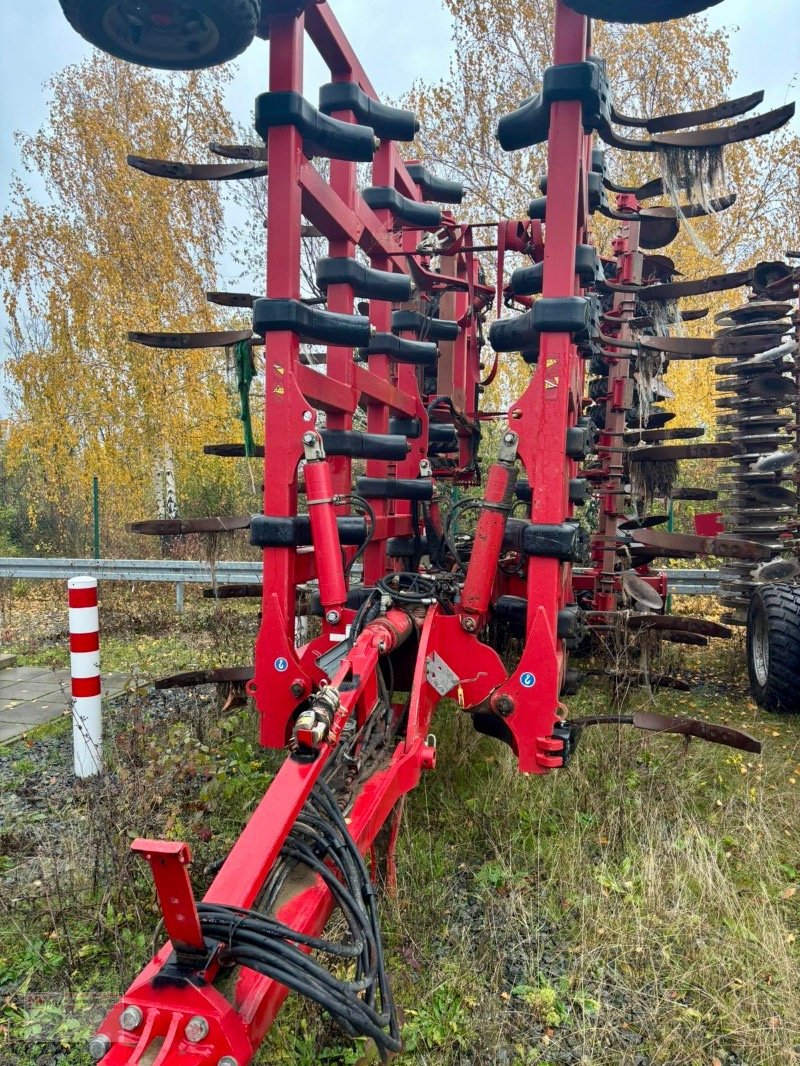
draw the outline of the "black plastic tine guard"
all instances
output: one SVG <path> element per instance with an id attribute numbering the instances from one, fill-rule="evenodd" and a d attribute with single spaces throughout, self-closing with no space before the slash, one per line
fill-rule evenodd
<path id="1" fill-rule="evenodd" d="M 589 17 L 611 22 L 630 23 L 647 23 L 667 21 L 698 13 L 718 4 L 722 0 L 565 0 L 566 5 L 572 9 Z"/>
<path id="2" fill-rule="evenodd" d="M 405 273 L 383 271 L 366 266 L 353 258 L 343 257 L 320 257 L 315 264 L 317 285 L 325 292 L 330 284 L 348 284 L 352 289 L 355 296 L 378 300 L 385 300 L 398 303 L 411 300 L 411 278 Z"/>
<path id="3" fill-rule="evenodd" d="M 200 181 L 223 181 L 249 179 L 267 175 L 267 165 L 254 166 L 240 163 L 224 164 L 192 164 L 175 161 L 163 160 L 143 157 L 131 154 L 126 157 L 128 165 L 148 175 L 175 180 Z"/>
<path id="4" fill-rule="evenodd" d="M 413 181 L 418 185 L 425 199 L 452 204 L 460 204 L 464 196 L 464 188 L 459 182 L 444 179 L 434 175 L 423 165 L 416 163 L 408 163 L 406 168 Z"/>
<path id="5" fill-rule="evenodd" d="M 255 127 L 259 135 L 265 140 L 271 127 L 293 125 L 302 136 L 305 155 L 362 162 L 371 162 L 375 151 L 376 143 L 373 129 L 367 126 L 349 123 L 332 118 L 315 108 L 296 91 L 264 92 L 255 99 Z"/>
<path id="6" fill-rule="evenodd" d="M 383 140 L 412 141 L 419 128 L 419 123 L 413 112 L 383 104 L 373 99 L 356 84 L 348 82 L 322 84 L 319 91 L 319 110 L 328 116 L 337 111 L 350 110 L 362 125 L 372 128 L 376 136 Z"/>

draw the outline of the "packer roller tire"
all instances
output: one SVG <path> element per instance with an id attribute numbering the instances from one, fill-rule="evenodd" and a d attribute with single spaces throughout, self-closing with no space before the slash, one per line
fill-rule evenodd
<path id="1" fill-rule="evenodd" d="M 226 62 L 243 52 L 254 39 L 261 8 L 260 0 L 130 0 L 59 0 L 66 18 L 79 34 L 101 50 L 125 61 L 157 69 L 178 70 L 204 69 Z"/>
<path id="2" fill-rule="evenodd" d="M 747 620 L 747 661 L 751 692 L 756 702 L 766 710 L 779 713 L 800 713 L 800 585 L 776 584 L 763 584 L 752 593 Z"/>

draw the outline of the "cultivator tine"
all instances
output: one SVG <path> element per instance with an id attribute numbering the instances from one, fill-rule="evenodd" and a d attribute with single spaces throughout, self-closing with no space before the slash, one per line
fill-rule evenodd
<path id="1" fill-rule="evenodd" d="M 686 633 L 700 636 L 727 639 L 733 635 L 730 628 L 714 621 L 706 619 L 674 614 L 667 615 L 626 613 L 623 617 L 624 625 L 631 629 L 643 631 L 667 631 L 677 633 Z"/>
<path id="2" fill-rule="evenodd" d="M 714 489 L 709 489 L 701 487 L 696 487 L 682 486 L 674 489 L 671 495 L 673 500 L 690 501 L 712 501 L 718 499 L 718 491 Z"/>
<path id="3" fill-rule="evenodd" d="M 655 152 L 663 148 L 691 149 L 720 147 L 764 136 L 779 129 L 788 123 L 795 113 L 795 105 L 792 103 L 757 116 L 727 125 L 682 132 L 654 134 L 650 140 L 639 140 L 618 135 L 610 126 L 602 123 L 598 126 L 598 134 L 605 143 L 612 147 L 635 152 Z"/>
<path id="4" fill-rule="evenodd" d="M 259 343 L 250 330 L 239 330 L 237 331 L 215 331 L 187 333 L 128 332 L 127 337 L 130 342 L 149 347 L 168 349 L 194 349 L 227 347 L 244 341 L 253 340 L 255 344 Z"/>
<path id="5" fill-rule="evenodd" d="M 733 445 L 726 443 L 711 442 L 707 443 L 682 445 L 659 445 L 635 447 L 628 449 L 627 456 L 629 461 L 638 463 L 651 462 L 671 462 L 683 459 L 718 458 L 727 458 L 733 456 L 736 450 Z"/>
<path id="6" fill-rule="evenodd" d="M 216 142 L 209 142 L 209 150 L 213 153 L 223 157 L 249 161 L 266 163 L 267 159 L 266 148 L 262 145 L 238 144 L 229 145 Z"/>
<path id="7" fill-rule="evenodd" d="M 247 450 L 243 444 L 233 443 L 216 444 L 204 445 L 203 450 L 204 454 L 221 457 L 228 457 L 241 458 L 248 457 Z M 249 457 L 258 458 L 263 458 L 265 453 L 264 445 L 255 444 L 250 452 Z"/>
<path id="8" fill-rule="evenodd" d="M 642 300 L 646 302 L 678 299 L 678 298 L 705 294 L 740 287 L 748 284 L 752 279 L 752 270 L 742 270 L 700 279 L 665 283 L 648 286 L 638 291 Z"/>
<path id="9" fill-rule="evenodd" d="M 670 359 L 720 357 L 739 355 L 751 355 L 765 351 L 774 344 L 774 337 L 767 335 L 734 337 L 727 335 L 715 338 L 675 337 L 660 337 L 640 336 L 637 343 L 640 347 L 665 353 Z"/>
<path id="10" fill-rule="evenodd" d="M 185 687 L 195 687 L 208 684 L 244 684 L 252 679 L 254 675 L 254 670 L 252 666 L 240 666 L 238 667 L 225 667 L 201 670 L 187 671 L 172 675 L 156 680 L 153 684 L 156 689 L 165 689 Z"/>
<path id="11" fill-rule="evenodd" d="M 628 685 L 646 687 L 654 692 L 661 688 L 667 688 L 683 692 L 691 692 L 692 686 L 686 680 L 673 675 L 654 672 L 641 672 L 588 670 L 587 675 L 594 676 L 611 681 L 615 687 L 620 688 Z M 600 724 L 633 724 L 629 716 L 618 716 L 613 718 L 609 716 L 602 716 L 601 720 L 589 719 L 585 725 Z M 584 728 L 584 719 L 568 719 L 567 724 L 571 729 L 574 724 L 580 730 Z"/>
<path id="12" fill-rule="evenodd" d="M 653 140 L 656 149 L 660 146 L 690 148 L 713 147 L 742 142 L 764 136 L 779 129 L 788 123 L 795 114 L 795 104 L 791 103 L 765 113 L 727 126 L 681 132 L 654 135 Z"/>
<path id="13" fill-rule="evenodd" d="M 207 301 L 216 305 L 231 307 L 248 309 L 252 311 L 252 307 L 258 297 L 254 295 L 246 293 L 233 293 L 212 291 L 205 294 Z"/>
<path id="14" fill-rule="evenodd" d="M 167 519 L 147 520 L 128 524 L 126 528 L 131 533 L 143 535 L 172 536 L 179 536 L 202 533 L 232 532 L 249 528 L 251 523 L 251 516 L 197 518 L 193 519 Z"/>
<path id="15" fill-rule="evenodd" d="M 261 598 L 263 594 L 263 584 L 221 584 L 211 588 L 207 588 L 203 590 L 203 597 L 209 599 L 222 599 Z"/>
<path id="16" fill-rule="evenodd" d="M 267 172 L 267 166 L 251 166 L 239 164 L 193 164 L 148 158 L 135 155 L 127 155 L 127 162 L 131 167 L 151 176 L 175 180 L 194 181 L 224 181 L 248 179 L 265 176 Z"/>
<path id="17" fill-rule="evenodd" d="M 642 128 L 653 134 L 685 129 L 694 126 L 700 126 L 742 115 L 762 103 L 764 98 L 764 91 L 760 90 L 748 95 L 723 102 L 703 109 L 642 119 L 632 116 L 627 116 L 613 110 L 613 121 L 621 125 Z M 659 195 L 662 193 L 654 192 L 649 195 Z M 637 199 L 645 198 L 637 193 Z"/>
<path id="18" fill-rule="evenodd" d="M 770 554 L 768 549 L 759 543 L 745 539 L 737 540 L 723 536 L 705 536 L 664 532 L 643 528 L 624 540 L 625 544 L 632 542 L 647 548 L 656 549 L 666 557 L 670 557 L 673 551 L 690 555 L 711 555 L 728 558 L 758 561 L 768 559 Z"/>
<path id="19" fill-rule="evenodd" d="M 761 742 L 744 731 L 700 720 L 674 716 L 669 716 L 647 711 L 638 711 L 633 716 L 633 724 L 636 728 L 649 732 L 667 732 L 711 742 L 757 754 L 761 753 L 762 747 Z"/>
<path id="20" fill-rule="evenodd" d="M 692 439 L 703 436 L 706 428 L 700 427 L 674 427 L 662 429 L 634 429 L 624 431 L 623 442 L 627 444 L 642 444 L 655 442 Z"/>
<path id="21" fill-rule="evenodd" d="M 760 741 L 743 731 L 734 728 L 680 716 L 668 716 L 653 712 L 641 711 L 629 715 L 590 716 L 567 720 L 566 725 L 573 731 L 575 743 L 586 727 L 601 725 L 632 725 L 643 732 L 666 733 L 702 740 L 758 754 L 763 750 Z M 659 678 L 659 687 L 679 687 L 686 692 L 690 687 L 684 683 L 670 684 L 678 679 Z M 637 683 L 637 679 L 624 675 L 622 679 Z M 613 675 L 616 682 L 621 675 Z"/>

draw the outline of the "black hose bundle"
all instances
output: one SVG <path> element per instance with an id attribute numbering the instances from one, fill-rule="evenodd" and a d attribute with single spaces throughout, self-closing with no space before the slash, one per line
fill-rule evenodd
<path id="1" fill-rule="evenodd" d="M 264 912 L 200 903 L 198 909 L 203 934 L 224 944 L 219 959 L 225 965 L 241 965 L 267 976 L 310 999 L 327 1011 L 349 1036 L 365 1036 L 373 1040 L 384 1063 L 390 1053 L 401 1050 L 399 1027 L 386 972 L 374 888 L 362 857 L 349 832 L 334 795 L 323 781 L 317 782 L 283 846 L 279 862 L 266 883 L 262 904 L 267 912 L 276 899 L 285 878 L 287 864 L 300 863 L 320 876 L 346 919 L 349 935 L 347 942 L 336 942 L 299 933 Z M 351 979 L 336 976 L 309 952 L 329 956 L 335 964 L 356 967 Z"/>

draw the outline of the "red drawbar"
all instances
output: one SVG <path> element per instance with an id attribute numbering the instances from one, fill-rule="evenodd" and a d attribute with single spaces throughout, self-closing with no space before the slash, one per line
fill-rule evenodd
<path id="1" fill-rule="evenodd" d="M 87 652 L 99 650 L 99 633 L 97 631 L 90 633 L 70 633 L 70 652 Z"/>
<path id="2" fill-rule="evenodd" d="M 89 607 L 97 606 L 97 587 L 91 588 L 74 588 L 68 590 L 68 603 L 70 608 Z"/>
<path id="3" fill-rule="evenodd" d="M 71 687 L 73 697 L 86 697 L 100 695 L 101 691 L 101 680 L 99 675 L 88 678 L 72 678 Z"/>

